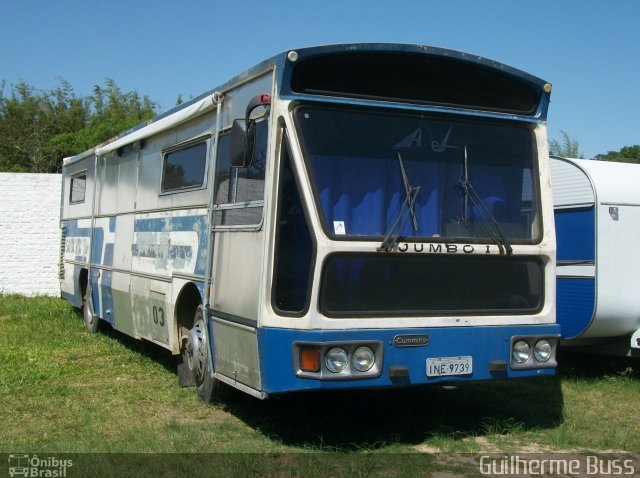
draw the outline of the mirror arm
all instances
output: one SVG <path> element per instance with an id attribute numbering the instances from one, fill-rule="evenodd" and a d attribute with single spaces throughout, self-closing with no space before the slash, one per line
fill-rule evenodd
<path id="1" fill-rule="evenodd" d="M 261 94 L 256 96 L 248 103 L 245 115 L 245 124 L 249 124 L 251 112 L 256 108 L 260 106 L 266 107 L 271 105 L 271 95 L 267 94 Z"/>
<path id="2" fill-rule="evenodd" d="M 271 95 L 267 94 L 261 94 L 256 96 L 248 103 L 245 115 L 245 124 L 246 126 L 244 144 L 245 142 L 245 157 L 243 163 L 248 167 L 251 163 L 253 154 L 255 138 L 255 120 L 250 119 L 250 115 L 255 108 L 262 106 L 268 108 L 271 104 Z"/>
<path id="3" fill-rule="evenodd" d="M 244 119 L 237 118 L 232 125 L 229 155 L 231 167 L 249 167 L 252 160 L 255 137 L 255 120 L 250 119 L 251 114 L 254 109 L 261 106 L 268 108 L 271 103 L 271 95 L 267 94 L 260 94 L 251 99 L 247 106 Z"/>

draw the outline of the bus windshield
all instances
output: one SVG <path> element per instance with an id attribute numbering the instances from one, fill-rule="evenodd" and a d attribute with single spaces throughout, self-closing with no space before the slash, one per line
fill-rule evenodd
<path id="1" fill-rule="evenodd" d="M 295 110 L 295 119 L 300 134 L 303 151 L 326 232 L 332 237 L 386 241 L 391 235 L 407 240 L 480 242 L 487 241 L 504 242 L 531 243 L 540 239 L 535 162 L 536 153 L 533 132 L 529 126 L 484 119 L 468 119 L 411 113 L 403 114 L 352 108 L 325 107 L 300 105 Z"/>

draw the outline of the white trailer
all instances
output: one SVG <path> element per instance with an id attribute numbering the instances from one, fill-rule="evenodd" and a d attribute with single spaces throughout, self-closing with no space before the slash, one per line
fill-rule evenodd
<path id="1" fill-rule="evenodd" d="M 572 345 L 588 345 L 594 350 L 640 357 L 640 252 L 636 246 L 640 233 L 640 165 L 590 160 L 551 157 L 551 168 L 557 239 L 557 320 L 561 327 L 564 343 Z"/>

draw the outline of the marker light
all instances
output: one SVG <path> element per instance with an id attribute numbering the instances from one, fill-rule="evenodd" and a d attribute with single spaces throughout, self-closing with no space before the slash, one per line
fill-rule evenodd
<path id="1" fill-rule="evenodd" d="M 347 354 L 345 350 L 339 347 L 334 347 L 329 350 L 326 355 L 325 360 L 325 364 L 328 370 L 334 373 L 339 373 L 343 371 L 346 367 L 348 363 L 348 358 Z"/>
<path id="2" fill-rule="evenodd" d="M 369 347 L 363 346 L 354 351 L 352 359 L 352 363 L 355 369 L 361 372 L 365 372 L 369 370 L 373 367 L 375 360 L 375 356 L 372 350 Z"/>
<path id="3" fill-rule="evenodd" d="M 534 356 L 537 361 L 542 362 L 547 362 L 551 358 L 552 352 L 552 348 L 550 342 L 544 339 L 535 343 L 534 350 Z"/>
<path id="4" fill-rule="evenodd" d="M 527 361 L 530 357 L 531 353 L 531 349 L 528 343 L 523 340 L 518 340 L 513 346 L 513 350 L 512 355 L 514 360 L 518 363 L 523 363 Z"/>
<path id="5" fill-rule="evenodd" d="M 320 369 L 320 354 L 318 349 L 310 347 L 302 347 L 300 350 L 300 368 L 302 371 L 313 372 L 318 372 Z"/>

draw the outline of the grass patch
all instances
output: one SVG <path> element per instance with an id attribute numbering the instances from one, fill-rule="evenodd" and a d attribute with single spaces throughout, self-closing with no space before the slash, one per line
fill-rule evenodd
<path id="1" fill-rule="evenodd" d="M 77 312 L 62 299 L 0 296 L 0 453 L 167 452 L 171 453 L 238 452 L 289 457 L 280 463 L 258 460 L 284 473 L 302 463 L 300 456 L 332 454 L 339 470 L 360 476 L 375 475 L 376 470 L 360 458 L 390 454 L 440 451 L 456 453 L 579 451 L 640 451 L 640 417 L 637 405 L 640 394 L 640 361 L 563 355 L 558 377 L 503 382 L 459 383 L 450 387 L 437 386 L 396 390 L 299 393 L 261 402 L 237 392 L 224 404 L 209 405 L 201 402 L 193 389 L 178 388 L 174 357 L 156 345 L 132 339 L 112 330 L 94 334 L 87 333 Z M 305 476 L 316 476 L 317 463 L 308 458 Z M 434 460 L 427 455 L 415 459 L 418 467 Z"/>

